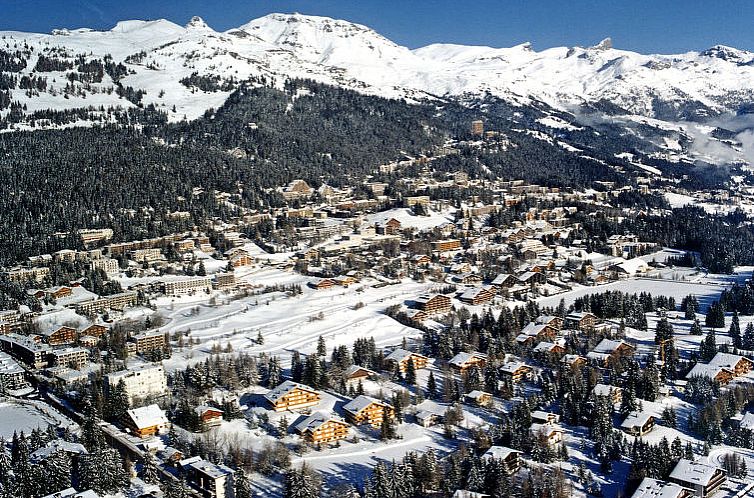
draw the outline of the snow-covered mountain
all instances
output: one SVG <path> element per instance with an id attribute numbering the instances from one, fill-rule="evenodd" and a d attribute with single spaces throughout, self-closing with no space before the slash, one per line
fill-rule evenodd
<path id="1" fill-rule="evenodd" d="M 538 101 L 579 116 L 584 109 L 629 119 L 661 120 L 651 126 L 669 126 L 688 136 L 715 128 L 684 124 L 720 119 L 747 114 L 754 97 L 754 53 L 717 45 L 705 51 L 671 55 L 645 55 L 613 48 L 609 38 L 593 47 L 558 47 L 537 52 L 527 43 L 508 48 L 435 44 L 413 50 L 400 46 L 365 26 L 341 20 L 296 14 L 270 14 L 225 32 L 216 32 L 197 16 L 184 27 L 165 20 L 120 22 L 109 31 L 58 29 L 47 35 L 0 31 L 0 72 L 33 79 L 10 87 L 0 79 L 0 90 L 8 92 L 1 118 L 11 113 L 7 101 L 23 103 L 23 110 L 16 109 L 15 129 L 29 126 L 18 116 L 46 109 L 65 110 L 92 106 L 105 109 L 152 105 L 167 112 L 170 120 L 192 119 L 221 104 L 239 83 L 250 79 L 258 84 L 281 85 L 286 78 L 309 78 L 371 94 L 413 100 L 444 97 L 470 99 L 490 95 L 522 105 Z M 122 64 L 120 71 L 109 70 L 98 78 L 79 78 L 82 62 L 110 60 L 113 65 Z M 49 58 L 69 62 L 58 66 L 49 63 Z"/>

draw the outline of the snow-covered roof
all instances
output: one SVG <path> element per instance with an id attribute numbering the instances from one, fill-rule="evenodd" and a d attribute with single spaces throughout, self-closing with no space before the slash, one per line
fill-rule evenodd
<path id="1" fill-rule="evenodd" d="M 317 412 L 307 417 L 295 426 L 296 429 L 300 434 L 308 430 L 313 431 L 317 429 L 322 425 L 330 420 L 341 423 L 346 423 L 341 420 L 325 412 Z"/>
<path id="2" fill-rule="evenodd" d="M 740 423 L 740 427 L 745 429 L 754 430 L 754 413 L 750 412 L 748 412 L 743 415 L 742 421 L 741 419 Z"/>
<path id="3" fill-rule="evenodd" d="M 48 495 L 42 498 L 101 498 L 98 494 L 91 490 L 79 492 L 75 489 L 71 487 L 61 491 Z"/>
<path id="4" fill-rule="evenodd" d="M 391 352 L 385 359 L 389 361 L 395 361 L 400 362 L 405 360 L 409 358 L 413 355 L 422 357 L 423 355 L 416 353 L 400 348 L 398 348 Z"/>
<path id="5" fill-rule="evenodd" d="M 45 446 L 33 452 L 30 456 L 31 461 L 36 462 L 43 461 L 53 454 L 62 451 L 67 453 L 83 455 L 88 454 L 88 452 L 85 447 L 81 444 L 58 439 L 50 442 Z"/>
<path id="6" fill-rule="evenodd" d="M 691 484 L 705 486 L 709 483 L 719 469 L 718 468 L 699 461 L 692 461 L 685 459 L 681 459 L 671 473 L 669 477 L 672 479 Z"/>
<path id="7" fill-rule="evenodd" d="M 504 364 L 500 367 L 501 371 L 507 373 L 514 374 L 520 367 L 531 368 L 523 362 L 519 361 L 513 361 Z"/>
<path id="8" fill-rule="evenodd" d="M 625 345 L 633 348 L 634 347 L 622 340 L 603 339 L 592 351 L 593 353 L 604 354 L 611 354 L 623 345 Z"/>
<path id="9" fill-rule="evenodd" d="M 592 393 L 597 396 L 604 396 L 608 397 L 612 395 L 610 393 L 621 392 L 621 388 L 615 386 L 604 384 L 598 383 L 593 387 Z"/>
<path id="10" fill-rule="evenodd" d="M 233 470 L 224 465 L 216 464 L 201 459 L 190 464 L 191 468 L 211 478 L 216 479 L 224 477 L 233 474 Z"/>
<path id="11" fill-rule="evenodd" d="M 387 404 L 375 398 L 365 395 L 359 395 L 343 406 L 344 410 L 351 413 L 356 414 L 360 412 L 365 408 L 371 404 L 374 403 L 378 404 L 382 406 L 388 406 Z"/>
<path id="12" fill-rule="evenodd" d="M 687 490 L 677 484 L 666 482 L 651 478 L 644 478 L 634 493 L 631 498 L 679 498 Z"/>
<path id="13" fill-rule="evenodd" d="M 350 365 L 345 372 L 345 376 L 348 377 L 352 376 L 354 374 L 359 371 L 364 371 L 368 373 L 368 375 L 378 375 L 373 371 L 365 367 L 364 367 L 357 365 Z"/>
<path id="14" fill-rule="evenodd" d="M 505 459 L 512 454 L 521 454 L 520 451 L 503 446 L 491 446 L 482 456 L 482 458 L 501 459 L 499 460 Z"/>
<path id="15" fill-rule="evenodd" d="M 632 276 L 638 273 L 646 271 L 649 269 L 649 265 L 642 259 L 637 257 L 611 266 L 612 268 Z"/>
<path id="16" fill-rule="evenodd" d="M 464 352 L 458 352 L 449 362 L 449 364 L 459 367 L 464 365 L 472 359 L 476 358 L 480 359 L 485 360 L 487 359 L 487 355 L 483 353 L 477 352 L 470 352 L 472 353 Z"/>
<path id="17" fill-rule="evenodd" d="M 752 362 L 744 356 L 721 352 L 717 352 L 710 362 L 708 364 L 712 366 L 724 368 L 730 370 L 734 370 L 736 366 L 739 362 L 743 360 L 747 362 Z"/>
<path id="18" fill-rule="evenodd" d="M 542 341 L 544 342 L 541 342 L 535 347 L 533 351 L 536 352 L 544 353 L 552 351 L 553 348 L 557 346 L 557 344 L 550 342 Z"/>
<path id="19" fill-rule="evenodd" d="M 289 381 L 285 381 L 264 395 L 267 400 L 274 403 L 284 396 L 296 389 L 299 389 L 315 393 L 318 392 L 314 389 L 305 385 L 288 380 Z"/>
<path id="20" fill-rule="evenodd" d="M 551 423 L 532 423 L 530 427 L 531 434 L 542 434 L 548 436 L 555 432 L 563 432 L 563 429 L 559 426 L 555 424 Z"/>
<path id="21" fill-rule="evenodd" d="M 654 418 L 654 415 L 646 412 L 631 412 L 624 420 L 621 424 L 621 428 L 626 429 L 631 429 L 635 427 L 642 427 L 652 419 Z"/>
<path id="22" fill-rule="evenodd" d="M 205 412 L 210 411 L 218 412 L 221 414 L 224 412 L 220 409 L 212 406 L 206 405 L 201 405 L 194 408 L 195 413 L 200 416 L 204 414 Z"/>
<path id="23" fill-rule="evenodd" d="M 157 404 L 152 404 L 147 406 L 131 409 L 127 411 L 128 415 L 135 425 L 139 429 L 162 425 L 166 425 L 168 421 L 162 409 Z"/>
<path id="24" fill-rule="evenodd" d="M 466 394 L 466 396 L 470 399 L 477 399 L 484 396 L 491 396 L 491 394 L 484 391 L 478 390 L 472 390 L 472 391 Z"/>
<path id="25" fill-rule="evenodd" d="M 723 371 L 732 371 L 729 369 L 724 367 L 708 364 L 696 363 L 686 376 L 687 379 L 690 379 L 694 377 L 703 377 L 709 379 L 714 379 L 717 375 Z"/>

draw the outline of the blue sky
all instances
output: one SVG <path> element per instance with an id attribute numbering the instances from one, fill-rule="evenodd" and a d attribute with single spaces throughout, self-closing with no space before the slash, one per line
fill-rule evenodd
<path id="1" fill-rule="evenodd" d="M 718 43 L 754 51 L 754 30 L 750 28 L 754 15 L 754 1 L 742 0 L 713 1 L 709 0 L 480 0 L 470 1 L 454 0 L 315 0 L 303 1 L 225 0 L 221 1 L 197 0 L 0 0 L 0 30 L 48 32 L 55 27 L 109 29 L 117 20 L 166 18 L 183 25 L 194 15 L 201 15 L 210 26 L 220 32 L 271 12 L 297 12 L 341 18 L 368 25 L 397 43 L 413 48 L 437 42 L 510 46 L 530 40 L 537 50 L 554 46 L 591 45 L 608 36 L 612 37 L 616 47 L 647 53 L 671 53 L 703 49 Z"/>

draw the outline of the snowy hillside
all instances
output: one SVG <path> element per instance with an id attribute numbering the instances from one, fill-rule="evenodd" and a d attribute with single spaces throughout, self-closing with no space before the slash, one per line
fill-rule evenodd
<path id="1" fill-rule="evenodd" d="M 410 51 L 364 26 L 330 18 L 292 14 L 271 14 L 225 32 L 216 32 L 197 16 L 183 27 L 165 20 L 120 22 L 109 31 L 59 29 L 47 34 L 0 32 L 0 117 L 9 119 L 11 129 L 38 127 L 53 126 L 34 111 L 92 108 L 77 125 L 93 119 L 112 120 L 106 110 L 153 106 L 167 114 L 170 121 L 191 120 L 220 105 L 241 82 L 280 86 L 286 78 L 309 78 L 371 94 L 413 100 L 445 96 L 470 99 L 489 94 L 519 104 L 543 102 L 579 117 L 584 110 L 601 115 L 648 118 L 668 123 L 679 129 L 677 122 L 724 120 L 736 134 L 746 127 L 741 122 L 754 95 L 754 54 L 719 45 L 704 51 L 673 55 L 645 55 L 613 48 L 609 38 L 593 47 L 558 47 L 536 52 L 529 43 L 507 48 L 436 44 Z M 104 76 L 80 78 L 83 63 L 107 66 Z M 679 128 L 688 137 L 703 135 L 706 141 L 715 125 L 704 130 Z M 674 147 L 667 146 L 668 153 L 675 153 Z"/>

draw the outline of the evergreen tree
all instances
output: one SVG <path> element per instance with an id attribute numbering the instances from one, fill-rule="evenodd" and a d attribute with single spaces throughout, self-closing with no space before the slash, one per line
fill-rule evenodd
<path id="1" fill-rule="evenodd" d="M 436 381 L 434 375 L 432 371 L 430 371 L 427 382 L 427 397 L 432 400 L 437 399 L 437 394 L 438 396 Z"/>
<path id="2" fill-rule="evenodd" d="M 743 335 L 742 344 L 743 349 L 750 351 L 754 350 L 754 325 L 750 321 L 746 327 Z"/>
<path id="3" fill-rule="evenodd" d="M 729 335 L 731 336 L 732 340 L 733 347 L 737 349 L 741 349 L 743 345 L 742 340 L 739 318 L 737 311 L 734 311 L 731 324 L 729 331 Z"/>
<path id="4" fill-rule="evenodd" d="M 151 484 L 156 484 L 159 479 L 159 471 L 156 464 L 151 452 L 146 452 L 142 464 L 141 475 L 141 479 L 145 482 Z"/>
<path id="5" fill-rule="evenodd" d="M 305 465 L 299 469 L 291 468 L 285 474 L 284 489 L 283 498 L 315 498 L 321 495 L 321 479 L 319 475 Z"/>
<path id="6" fill-rule="evenodd" d="M 701 360 L 705 362 L 709 362 L 713 358 L 717 352 L 716 338 L 714 330 L 710 330 L 705 337 L 705 338 L 700 344 L 700 348 L 699 352 Z"/>
<path id="7" fill-rule="evenodd" d="M 323 336 L 320 335 L 318 339 L 317 348 L 317 356 L 321 357 L 325 357 L 327 353 L 325 340 L 324 340 Z"/>
<path id="8" fill-rule="evenodd" d="M 693 335 L 702 335 L 703 331 L 700 323 L 698 319 L 695 318 L 694 321 L 691 326 L 690 330 L 690 334 Z"/>
<path id="9" fill-rule="evenodd" d="M 234 476 L 234 482 L 235 498 L 252 498 L 253 496 L 251 488 L 251 484 L 244 470 L 239 468 L 235 471 Z"/>
<path id="10" fill-rule="evenodd" d="M 673 428 L 677 428 L 677 418 L 676 413 L 674 408 L 669 406 L 664 409 L 662 415 L 663 423 L 667 426 Z"/>
<path id="11" fill-rule="evenodd" d="M 394 439 L 396 434 L 394 423 L 392 418 L 390 415 L 389 410 L 383 410 L 383 415 L 381 424 L 380 429 L 380 439 L 384 441 L 387 440 Z"/>
<path id="12" fill-rule="evenodd" d="M 408 361 L 407 366 L 405 378 L 406 382 L 410 386 L 416 385 L 416 373 L 415 366 L 413 361 Z"/>

